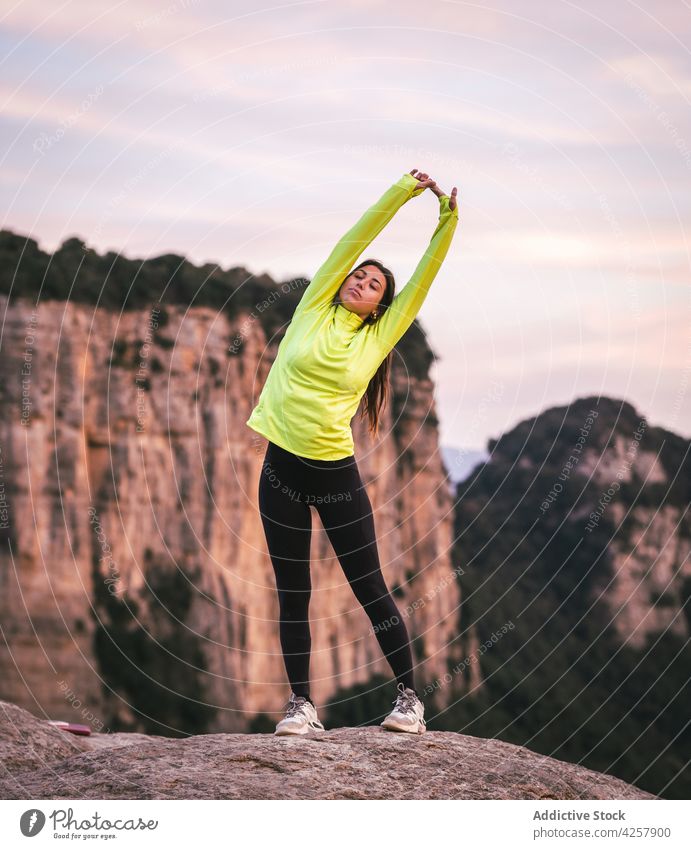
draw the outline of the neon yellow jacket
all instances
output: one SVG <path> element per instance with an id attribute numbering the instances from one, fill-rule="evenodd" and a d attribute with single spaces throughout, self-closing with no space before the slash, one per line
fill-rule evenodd
<path id="1" fill-rule="evenodd" d="M 312 459 L 333 460 L 354 455 L 354 443 L 350 424 L 370 381 L 383 361 L 414 320 L 448 251 L 458 221 L 458 208 L 450 210 L 448 194 L 440 198 L 439 220 L 428 247 L 409 281 L 395 297 L 392 303 L 374 323 L 366 323 L 360 316 L 333 300 L 358 257 L 405 203 L 425 189 L 414 190 L 418 179 L 407 173 L 394 183 L 341 239 L 308 285 L 285 333 L 258 400 L 246 424 L 264 437 L 296 455 Z"/>

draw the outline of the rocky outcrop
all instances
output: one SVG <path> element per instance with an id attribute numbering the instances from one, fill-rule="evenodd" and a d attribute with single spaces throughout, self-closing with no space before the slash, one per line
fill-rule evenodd
<path id="1" fill-rule="evenodd" d="M 668 631 L 687 640 L 689 633 L 689 620 L 684 614 L 691 583 L 691 522 L 688 494 L 679 490 L 689 485 L 689 442 L 659 427 L 650 429 L 645 419 L 640 416 L 638 425 L 628 433 L 614 433 L 605 450 L 587 449 L 577 471 L 598 486 L 598 497 L 586 517 L 586 528 L 593 527 L 608 511 L 613 534 L 609 549 L 613 580 L 599 587 L 621 641 L 635 648 L 643 648 L 649 635 Z M 677 457 L 666 462 L 669 454 Z"/>
<path id="2" fill-rule="evenodd" d="M 591 553 L 598 554 L 596 562 L 583 561 L 592 573 L 591 604 L 603 603 L 621 642 L 639 650 L 653 634 L 669 633 L 687 640 L 690 634 L 688 604 L 691 593 L 691 444 L 689 440 L 651 423 L 627 401 L 601 397 L 575 399 L 568 407 L 554 407 L 520 423 L 488 447 L 494 452 L 489 464 L 498 476 L 505 475 L 514 498 L 534 509 L 531 517 L 560 533 L 564 527 L 585 545 L 599 538 Z"/>
<path id="3" fill-rule="evenodd" d="M 483 799 L 618 800 L 658 798 L 614 777 L 543 756 L 521 746 L 449 732 L 427 732 L 421 735 L 399 734 L 374 726 L 330 729 L 308 738 L 287 738 L 266 734 L 204 734 L 177 740 L 159 736 L 119 733 L 77 737 L 47 724 L 14 705 L 0 701 L 0 758 L 7 769 L 0 781 L 0 797 L 6 799 Z"/>
<path id="4" fill-rule="evenodd" d="M 3 528 L 0 606 L 0 695 L 10 701 L 57 718 L 89 723 L 95 730 L 143 730 L 164 734 L 246 730 L 252 717 L 284 703 L 287 687 L 278 637 L 276 592 L 255 496 L 265 443 L 244 424 L 277 350 L 278 336 L 268 338 L 264 325 L 245 310 L 234 317 L 211 307 L 161 306 L 119 312 L 66 301 L 30 302 L 3 298 L 0 446 L 7 520 Z M 358 459 L 375 511 L 382 566 L 413 638 L 422 681 L 442 675 L 453 655 L 458 627 L 459 586 L 451 569 L 452 503 L 439 453 L 432 383 L 394 366 L 395 397 L 377 445 L 371 445 L 359 418 L 354 423 Z M 348 586 L 315 514 L 313 541 L 312 660 L 313 697 L 322 703 L 338 690 L 390 672 L 367 619 Z"/>

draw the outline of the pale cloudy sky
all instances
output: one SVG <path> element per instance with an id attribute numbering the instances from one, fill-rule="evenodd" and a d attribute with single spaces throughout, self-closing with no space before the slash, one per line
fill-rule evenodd
<path id="1" fill-rule="evenodd" d="M 4 227 L 33 236 L 46 251 L 75 234 L 100 251 L 115 250 L 135 258 L 176 251 L 196 261 L 242 266 L 277 277 L 311 276 L 341 234 L 402 173 L 416 167 L 432 174 L 446 192 L 459 188 L 460 218 L 455 242 L 419 316 L 440 359 L 435 374 L 443 443 L 478 448 L 521 419 L 586 394 L 602 394 L 631 401 L 651 421 L 691 437 L 691 280 L 688 237 L 691 205 L 691 4 L 686 0 L 638 3 L 625 1 L 499 0 L 490 6 L 446 0 L 387 2 L 368 0 L 255 3 L 193 0 L 47 3 L 20 0 L 1 18 Z M 402 287 L 434 230 L 438 201 L 427 193 L 410 201 L 367 252 L 390 264 Z"/>

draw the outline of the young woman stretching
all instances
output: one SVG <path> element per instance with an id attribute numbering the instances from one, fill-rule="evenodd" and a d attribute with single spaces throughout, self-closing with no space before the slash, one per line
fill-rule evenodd
<path id="1" fill-rule="evenodd" d="M 414 320 L 450 246 L 458 218 L 456 187 L 445 195 L 428 175 L 413 169 L 395 182 L 343 237 L 308 285 L 291 319 L 257 403 L 246 424 L 268 440 L 258 487 L 258 503 L 278 591 L 280 640 L 291 691 L 285 716 L 277 725 L 275 734 L 300 734 L 324 729 L 309 693 L 310 632 L 308 614 L 311 589 L 310 572 L 311 504 L 315 507 L 352 590 L 369 617 L 382 650 L 396 678 L 398 691 L 393 710 L 381 724 L 386 729 L 419 733 L 425 731 L 424 708 L 415 689 L 412 656 L 406 626 L 385 583 L 380 567 L 371 504 L 358 472 L 350 423 L 364 394 L 370 431 L 376 435 L 380 409 L 386 400 L 391 351 Z M 350 270 L 353 263 L 408 199 L 419 195 L 429 187 L 440 201 L 439 220 L 428 247 L 406 286 L 396 296 L 393 274 L 377 260 L 369 259 Z"/>

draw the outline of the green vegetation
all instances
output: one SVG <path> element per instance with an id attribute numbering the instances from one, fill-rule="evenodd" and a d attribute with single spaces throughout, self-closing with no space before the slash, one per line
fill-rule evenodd
<path id="1" fill-rule="evenodd" d="M 101 307 L 115 312 L 146 309 L 159 305 L 206 306 L 222 311 L 231 319 L 248 316 L 260 324 L 269 340 L 280 342 L 305 287 L 310 283 L 306 278 L 293 278 L 278 284 L 267 275 L 254 276 L 243 267 L 232 267 L 225 271 L 215 264 L 196 266 L 177 254 L 167 254 L 147 259 L 130 259 L 113 251 L 101 255 L 92 250 L 79 238 L 66 239 L 52 255 L 41 250 L 34 239 L 23 237 L 9 230 L 0 230 L 0 293 L 13 299 L 24 298 L 34 302 L 67 301 Z M 435 357 L 419 324 L 415 321 L 396 347 L 405 362 L 406 371 L 412 378 L 425 378 Z M 152 331 L 161 347 L 171 347 L 175 342 L 157 334 L 167 324 L 167 316 L 163 307 L 158 329 Z M 241 335 L 227 351 L 229 357 L 240 355 L 244 346 L 244 339 Z M 114 352 L 113 365 L 125 365 L 122 352 Z M 133 362 L 137 352 L 132 352 Z"/>
<path id="2" fill-rule="evenodd" d="M 96 625 L 94 643 L 105 695 L 123 700 L 139 718 L 136 728 L 110 726 L 112 731 L 139 731 L 166 736 L 183 736 L 207 732 L 216 710 L 206 705 L 204 682 L 206 667 L 202 641 L 185 624 L 191 605 L 194 585 L 200 576 L 184 574 L 176 564 L 156 557 L 147 549 L 144 564 L 147 587 L 137 599 L 126 595 L 117 596 L 108 590 L 95 553 L 93 581 L 95 590 L 94 615 Z"/>
<path id="3" fill-rule="evenodd" d="M 325 717 L 324 721 L 326 729 L 346 726 L 351 727 L 370 725 L 378 725 L 381 721 L 392 709 L 392 704 L 396 696 L 396 684 L 395 679 L 380 675 L 375 675 L 370 678 L 367 683 L 357 685 L 337 691 L 323 711 Z"/>
<path id="4" fill-rule="evenodd" d="M 0 235 L 0 293 L 16 298 L 28 298 L 35 302 L 66 301 L 97 306 L 115 311 L 151 308 L 157 304 L 215 307 L 233 317 L 251 309 L 255 286 L 246 284 L 255 280 L 244 268 L 236 267 L 224 272 L 216 265 L 195 266 L 180 255 L 168 254 L 144 260 L 129 259 L 111 251 L 102 256 L 91 250 L 78 238 L 67 239 L 53 255 L 43 252 L 33 239 L 24 238 L 8 230 L 1 230 Z M 160 328 L 166 325 L 165 315 L 159 322 Z"/>

